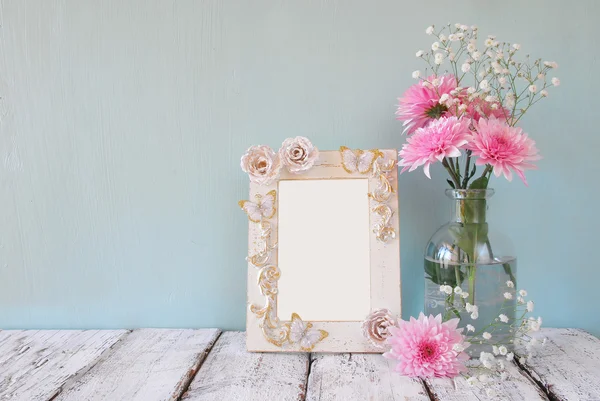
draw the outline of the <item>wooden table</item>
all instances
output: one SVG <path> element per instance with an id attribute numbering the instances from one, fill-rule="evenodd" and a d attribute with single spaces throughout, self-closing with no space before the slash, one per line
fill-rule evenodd
<path id="1" fill-rule="evenodd" d="M 489 400 L 480 387 L 469 387 L 463 378 L 422 380 L 403 377 L 393 372 L 393 363 L 376 354 L 281 354 L 249 353 L 245 351 L 245 334 L 241 332 L 222 332 L 216 329 L 184 330 L 160 329 L 133 330 L 86 330 L 0 331 L 0 400 L 37 401 L 82 401 L 93 400 L 126 401 L 183 400 L 187 401 L 286 400 L 445 400 L 454 401 Z M 513 364 L 507 368 L 513 379 L 495 385 L 498 396 L 492 399 L 527 401 L 543 400 L 600 401 L 600 340 L 584 331 L 572 329 L 545 329 L 539 335 L 548 338 L 543 354 L 524 366 Z"/>

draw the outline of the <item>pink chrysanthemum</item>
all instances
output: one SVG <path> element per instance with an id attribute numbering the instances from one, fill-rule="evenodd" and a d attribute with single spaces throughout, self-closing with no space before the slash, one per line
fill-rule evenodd
<path id="1" fill-rule="evenodd" d="M 476 165 L 484 165 L 488 164 L 492 166 L 495 176 L 499 177 L 502 173 L 508 181 L 512 180 L 512 169 L 527 186 L 524 170 L 537 168 L 531 162 L 541 159 L 539 155 L 534 141 L 525 134 L 521 128 L 509 126 L 506 122 L 500 119 L 493 118 L 488 120 L 482 119 L 475 125 L 476 130 L 473 134 L 468 147 L 477 158 Z"/>
<path id="2" fill-rule="evenodd" d="M 399 105 L 396 114 L 398 120 L 403 120 L 404 132 L 410 134 L 414 132 L 418 129 L 424 127 L 433 120 L 445 115 L 448 110 L 446 106 L 439 103 L 441 95 L 448 94 L 457 87 L 457 81 L 455 75 L 444 75 L 439 77 L 433 76 L 428 77 L 426 81 L 422 81 L 410 87 L 399 100 Z M 431 85 L 432 82 L 438 85 Z"/>
<path id="3" fill-rule="evenodd" d="M 442 161 L 446 157 L 459 157 L 461 154 L 460 148 L 467 144 L 471 134 L 469 128 L 469 120 L 465 119 L 458 119 L 454 116 L 450 117 L 443 117 L 437 120 L 432 121 L 429 125 L 424 128 L 419 128 L 414 134 L 407 138 L 407 142 L 400 151 L 399 155 L 402 159 L 399 166 L 404 166 L 401 172 L 408 170 L 412 171 L 422 165 L 424 166 L 424 172 L 427 177 L 431 179 L 429 170 L 430 165 L 438 161 Z"/>
<path id="4" fill-rule="evenodd" d="M 426 317 L 422 312 L 417 320 L 411 317 L 409 321 L 399 321 L 398 327 L 389 327 L 391 335 L 386 341 L 391 346 L 391 350 L 382 356 L 399 361 L 395 369 L 400 374 L 412 377 L 454 377 L 466 370 L 464 362 L 470 358 L 464 351 L 470 344 L 464 342 L 465 338 L 461 333 L 463 329 L 456 329 L 460 319 L 452 319 L 443 323 L 441 315 Z"/>

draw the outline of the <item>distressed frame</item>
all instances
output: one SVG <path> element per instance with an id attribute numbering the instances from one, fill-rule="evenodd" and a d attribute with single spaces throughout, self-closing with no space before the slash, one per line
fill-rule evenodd
<path id="1" fill-rule="evenodd" d="M 257 222 L 249 221 L 247 311 L 247 350 L 255 352 L 369 352 L 379 353 L 383 351 L 371 343 L 363 336 L 362 321 L 332 321 L 302 322 L 301 317 L 295 314 L 286 322 L 277 318 L 277 282 L 281 273 L 278 267 L 277 237 L 278 209 L 278 180 L 268 185 L 250 184 L 250 200 L 259 199 L 267 194 L 276 198 L 274 215 Z M 380 150 L 351 150 L 341 146 L 340 151 L 324 151 L 319 153 L 318 159 L 311 169 L 300 174 L 293 174 L 282 168 L 279 180 L 344 179 L 368 178 L 370 205 L 369 216 L 372 232 L 370 238 L 370 310 L 385 308 L 397 316 L 401 314 L 399 221 L 397 187 L 397 151 L 392 149 Z M 349 151 L 358 156 L 365 152 L 374 152 L 374 159 L 368 171 L 351 171 L 343 161 L 343 153 Z M 314 344 L 300 341 L 291 334 L 293 324 L 300 324 L 312 333 Z"/>

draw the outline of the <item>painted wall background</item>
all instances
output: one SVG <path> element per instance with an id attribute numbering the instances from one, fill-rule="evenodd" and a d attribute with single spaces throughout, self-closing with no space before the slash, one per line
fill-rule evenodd
<path id="1" fill-rule="evenodd" d="M 413 54 L 431 44 L 423 29 L 431 23 L 459 22 L 478 25 L 483 33 L 522 44 L 523 50 L 558 63 L 562 85 L 523 121 L 523 126 L 536 140 L 544 156 L 539 170 L 528 174 L 530 188 L 496 179 L 492 216 L 499 229 L 511 234 L 517 247 L 520 283 L 528 289 L 547 325 L 581 327 L 600 335 L 598 239 L 598 153 L 600 138 L 596 116 L 599 88 L 596 20 L 600 14 L 600 1 L 535 0 L 427 2 L 376 1 L 160 0 L 6 0 L 1 2 L 0 13 L 0 328 L 210 327 L 243 330 L 245 322 L 246 246 L 247 220 L 235 203 L 247 194 L 247 178 L 239 169 L 239 156 L 253 143 L 277 147 L 286 136 L 307 135 L 322 149 L 337 149 L 342 143 L 351 147 L 401 147 L 401 125 L 394 118 L 396 99 L 412 82 L 411 71 L 425 68 Z M 428 238 L 449 216 L 449 202 L 444 198 L 445 174 L 438 165 L 430 181 L 420 172 L 400 176 L 403 303 L 405 316 L 422 310 L 423 287 L 421 253 Z"/>

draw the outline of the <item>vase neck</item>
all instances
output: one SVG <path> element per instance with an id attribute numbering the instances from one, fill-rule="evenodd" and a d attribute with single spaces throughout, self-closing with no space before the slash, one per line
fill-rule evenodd
<path id="1" fill-rule="evenodd" d="M 486 223 L 487 201 L 494 193 L 493 189 L 477 190 L 468 190 L 447 190 L 446 193 L 452 200 L 453 204 L 451 217 L 452 221 L 465 224 L 479 224 Z"/>

